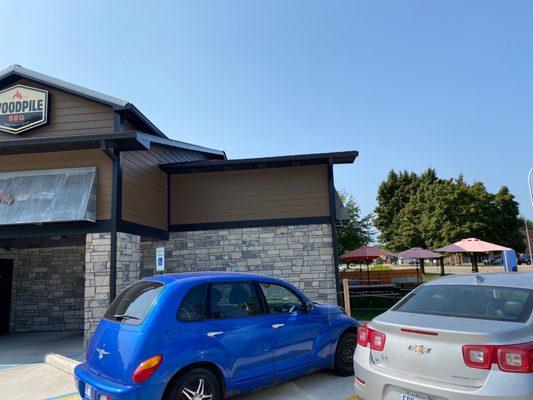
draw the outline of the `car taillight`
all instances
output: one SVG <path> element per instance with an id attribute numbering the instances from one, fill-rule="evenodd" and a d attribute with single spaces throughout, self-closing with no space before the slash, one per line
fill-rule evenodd
<path id="1" fill-rule="evenodd" d="M 502 346 L 498 347 L 497 351 L 498 365 L 502 371 L 511 372 L 517 372 L 524 373 L 533 372 L 533 342 L 525 344 L 512 346 Z"/>
<path id="2" fill-rule="evenodd" d="M 359 327 L 357 331 L 357 344 L 363 347 L 367 347 L 369 339 L 369 333 L 370 329 L 366 327 Z"/>
<path id="3" fill-rule="evenodd" d="M 463 347 L 463 356 L 465 363 L 468 367 L 482 369 L 490 369 L 492 364 L 492 351 L 491 346 L 482 346 L 468 345 Z"/>
<path id="4" fill-rule="evenodd" d="M 370 346 L 372 350 L 378 351 L 382 351 L 384 348 L 386 339 L 386 335 L 384 333 L 372 330 L 371 334 L 370 335 Z"/>
<path id="5" fill-rule="evenodd" d="M 377 351 L 382 351 L 384 348 L 386 340 L 386 335 L 383 333 L 372 329 L 368 327 L 361 327 L 358 329 L 357 340 L 359 346 L 367 347 L 369 343 L 371 349 Z"/>
<path id="6" fill-rule="evenodd" d="M 533 342 L 523 344 L 511 345 L 467 345 L 463 346 L 463 356 L 465 363 L 468 367 L 482 369 L 491 369 L 493 364 L 497 364 L 500 370 L 507 372 L 528 373 L 533 372 Z"/>
<path id="7" fill-rule="evenodd" d="M 160 365 L 163 359 L 163 355 L 156 355 L 142 362 L 135 370 L 132 378 L 135 383 L 139 383 L 145 381 L 152 376 Z"/>

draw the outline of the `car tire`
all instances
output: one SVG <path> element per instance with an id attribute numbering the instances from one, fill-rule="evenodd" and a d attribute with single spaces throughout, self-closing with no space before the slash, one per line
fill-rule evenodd
<path id="1" fill-rule="evenodd" d="M 334 370 L 338 375 L 345 376 L 349 376 L 353 375 L 354 371 L 353 358 L 357 343 L 357 337 L 356 333 L 352 332 L 345 332 L 340 338 L 338 342 L 335 354 L 334 365 Z"/>
<path id="2" fill-rule="evenodd" d="M 219 381 L 215 374 L 208 369 L 200 368 L 195 368 L 186 372 L 176 380 L 165 398 L 167 400 L 186 400 L 198 393 L 202 393 L 205 397 L 211 395 L 210 400 L 222 400 L 221 386 Z M 188 392 L 189 398 L 184 394 Z"/>

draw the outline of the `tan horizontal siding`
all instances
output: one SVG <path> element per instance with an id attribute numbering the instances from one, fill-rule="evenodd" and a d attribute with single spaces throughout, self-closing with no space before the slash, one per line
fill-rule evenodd
<path id="1" fill-rule="evenodd" d="M 155 145 L 148 151 L 123 152 L 122 173 L 122 188 L 123 192 L 122 203 L 122 219 L 131 222 L 163 230 L 167 230 L 167 175 L 159 169 L 159 164 L 178 162 L 186 160 L 192 160 L 205 159 L 204 155 L 194 152 L 167 148 Z"/>
<path id="2" fill-rule="evenodd" d="M 327 166 L 310 166 L 264 169 L 171 175 L 171 225 L 186 224 L 288 218 L 329 216 L 329 202 L 327 172 Z"/>
<path id="3" fill-rule="evenodd" d="M 100 150 L 95 149 L 93 150 L 84 150 L 43 153 L 16 155 L 0 156 L 0 172 L 26 171 L 65 168 L 92 167 L 97 167 L 97 220 L 108 220 L 111 216 L 112 171 L 112 164 L 108 157 Z"/>
<path id="4" fill-rule="evenodd" d="M 40 88 L 48 90 L 50 94 L 50 103 L 49 124 L 21 134 L 15 135 L 8 133 L 0 132 L 0 140 L 16 140 L 21 137 L 32 138 L 53 136 L 57 135 L 66 136 L 94 133 L 104 133 L 113 132 L 114 128 L 114 116 L 112 107 L 103 105 L 78 96 L 73 95 L 38 84 L 28 80 L 21 80 L 5 87 L 9 87 L 18 84 L 23 84 L 32 87 Z"/>
<path id="5" fill-rule="evenodd" d="M 166 218 L 167 220 L 166 203 L 167 192 L 166 183 L 166 176 L 158 167 L 159 162 L 147 152 L 127 152 L 122 155 L 123 159 L 122 168 L 123 173 L 122 180 L 122 188 L 123 192 L 122 203 L 122 218 L 127 221 L 136 223 L 160 229 L 166 229 Z"/>

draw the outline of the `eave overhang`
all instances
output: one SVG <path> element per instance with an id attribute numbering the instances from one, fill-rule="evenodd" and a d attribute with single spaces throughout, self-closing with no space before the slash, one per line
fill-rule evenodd
<path id="1" fill-rule="evenodd" d="M 183 149 L 205 153 L 211 158 L 224 159 L 226 154 L 223 151 L 211 149 L 187 143 L 171 140 L 140 132 L 132 131 L 126 132 L 117 132 L 94 134 L 63 136 L 60 137 L 56 136 L 32 138 L 30 137 L 14 138 L 7 140 L 0 140 L 0 155 L 10 155 L 49 152 L 92 149 L 101 148 L 103 144 L 110 146 L 119 151 L 136 151 L 149 150 L 153 144 L 170 148 Z"/>
<path id="2" fill-rule="evenodd" d="M 339 164 L 349 164 L 353 163 L 358 155 L 358 151 L 346 151 L 344 152 L 339 152 L 308 154 L 272 157 L 228 160 L 213 160 L 178 163 L 161 164 L 160 169 L 169 174 L 176 174 L 223 171 L 272 168 L 289 167 L 326 164 L 328 165 Z"/>

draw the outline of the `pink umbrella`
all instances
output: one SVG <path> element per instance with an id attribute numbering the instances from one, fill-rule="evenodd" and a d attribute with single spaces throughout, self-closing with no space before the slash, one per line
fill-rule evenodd
<path id="1" fill-rule="evenodd" d="M 477 256 L 473 253 L 483 253 L 493 251 L 505 251 L 512 250 L 510 248 L 491 243 L 475 238 L 468 238 L 440 248 L 436 250 L 441 252 L 456 253 L 472 253 L 472 272 L 478 272 L 477 261 Z"/>
<path id="2" fill-rule="evenodd" d="M 510 248 L 491 243 L 475 238 L 468 238 L 440 248 L 436 251 L 452 253 L 473 252 L 481 252 L 481 253 L 493 251 L 506 251 L 511 250 Z"/>

